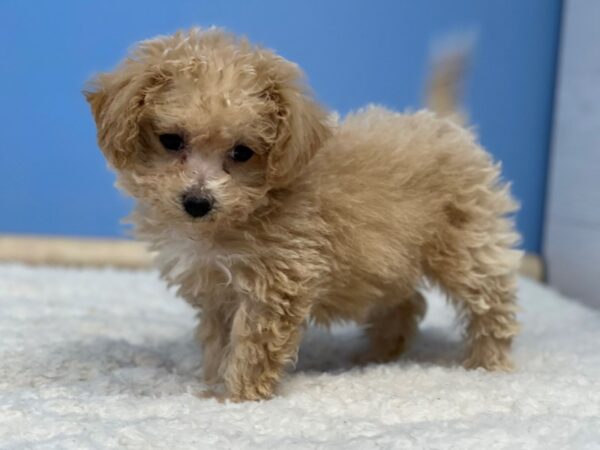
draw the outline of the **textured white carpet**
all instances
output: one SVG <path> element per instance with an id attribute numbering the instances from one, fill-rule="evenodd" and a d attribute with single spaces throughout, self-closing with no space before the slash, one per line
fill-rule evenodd
<path id="1" fill-rule="evenodd" d="M 222 404 L 194 396 L 204 387 L 197 379 L 202 359 L 192 339 L 194 312 L 165 289 L 154 273 L 56 269 L 0 265 L 0 448 L 166 448 L 252 448 L 271 449 L 331 448 L 352 449 L 391 448 L 521 449 L 530 448 L 600 448 L 600 315 L 528 280 L 521 283 L 523 333 L 516 343 L 515 355 L 519 368 L 514 374 L 493 374 L 477 371 L 467 372 L 455 365 L 460 351 L 451 312 L 439 297 L 432 293 L 429 312 L 415 347 L 406 358 L 395 364 L 357 369 L 349 365 L 350 356 L 364 344 L 354 327 L 336 329 L 332 334 L 312 329 L 304 342 L 297 370 L 284 381 L 280 397 L 268 402 L 244 404 Z"/>

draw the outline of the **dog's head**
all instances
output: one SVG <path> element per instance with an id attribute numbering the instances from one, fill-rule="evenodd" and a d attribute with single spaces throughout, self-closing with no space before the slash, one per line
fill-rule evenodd
<path id="1" fill-rule="evenodd" d="M 99 144 L 110 165 L 117 171 L 119 185 L 137 200 L 141 208 L 159 222 L 209 228 L 216 223 L 244 221 L 264 203 L 273 189 L 284 187 L 298 176 L 330 133 L 325 113 L 310 96 L 302 83 L 302 74 L 296 65 L 267 50 L 259 48 L 217 29 L 202 31 L 195 30 L 141 42 L 132 53 L 115 71 L 98 75 L 85 95 L 90 104 L 97 126 Z"/>

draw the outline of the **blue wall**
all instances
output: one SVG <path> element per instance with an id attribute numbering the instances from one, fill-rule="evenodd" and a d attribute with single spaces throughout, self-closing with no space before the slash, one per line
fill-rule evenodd
<path id="1" fill-rule="evenodd" d="M 145 0 L 63 1 L 1 0 L 0 13 L 0 232 L 113 236 L 123 233 L 118 219 L 126 214 L 130 204 L 111 188 L 113 180 L 96 146 L 93 122 L 80 91 L 84 83 L 95 71 L 111 69 L 134 41 L 193 25 L 222 25 L 278 51 L 303 66 L 320 100 L 343 113 L 372 101 L 400 109 L 422 105 L 423 82 L 427 74 L 427 59 L 431 41 L 464 29 L 476 30 L 479 36 L 467 97 L 472 121 L 477 125 L 483 142 L 504 164 L 506 177 L 512 181 L 523 208 L 517 220 L 528 250 L 539 251 L 541 231 L 556 47 L 561 0 L 524 0 L 318 1 L 167 1 Z"/>

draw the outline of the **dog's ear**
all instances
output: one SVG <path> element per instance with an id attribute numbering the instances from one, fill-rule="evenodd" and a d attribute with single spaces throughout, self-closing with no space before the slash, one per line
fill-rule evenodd
<path id="1" fill-rule="evenodd" d="M 145 66 L 133 60 L 127 60 L 114 72 L 101 74 L 95 77 L 90 84 L 90 88 L 85 90 L 84 94 L 90 106 L 96 123 L 98 143 L 109 163 L 118 170 L 123 167 L 134 157 L 140 146 L 140 123 L 141 117 L 148 93 L 164 82 L 163 76 L 150 66 Z"/>
<path id="2" fill-rule="evenodd" d="M 268 155 L 267 179 L 273 186 L 282 186 L 295 178 L 312 158 L 331 133 L 326 112 L 320 106 L 310 95 L 303 83 L 303 75 L 296 65 L 277 56 L 275 63 L 271 68 L 275 67 L 275 73 L 271 75 L 269 87 L 261 94 L 276 105 L 274 117 L 277 129 L 275 141 Z"/>

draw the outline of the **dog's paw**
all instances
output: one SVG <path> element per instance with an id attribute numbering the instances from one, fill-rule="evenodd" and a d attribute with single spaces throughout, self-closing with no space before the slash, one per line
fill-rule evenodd
<path id="1" fill-rule="evenodd" d="M 514 365 L 509 356 L 504 355 L 504 356 L 497 358 L 485 359 L 472 357 L 472 356 L 468 358 L 463 362 L 463 366 L 465 369 L 472 370 L 480 368 L 484 369 L 488 371 L 499 372 L 511 372 L 515 369 Z"/>
<path id="2" fill-rule="evenodd" d="M 246 389 L 243 393 L 232 394 L 215 389 L 207 389 L 195 394 L 197 397 L 203 399 L 214 399 L 221 403 L 231 402 L 234 403 L 238 403 L 254 401 L 261 401 L 270 399 L 274 396 L 271 394 L 269 395 L 261 394 L 257 391 L 248 392 Z"/>
<path id="3" fill-rule="evenodd" d="M 400 352 L 384 351 L 383 350 L 377 351 L 370 349 L 370 350 L 354 355 L 351 360 L 353 364 L 357 366 L 362 367 L 374 364 L 385 364 L 390 363 L 396 361 L 400 358 Z"/>
<path id="4" fill-rule="evenodd" d="M 244 392 L 240 393 L 232 394 L 227 397 L 228 400 L 232 402 L 237 403 L 255 401 L 262 401 L 271 399 L 274 395 L 271 393 L 261 392 L 255 389 L 250 390 L 246 389 Z"/>
<path id="5" fill-rule="evenodd" d="M 514 366 L 511 359 L 510 349 L 511 339 L 500 339 L 488 336 L 478 338 L 474 341 L 472 346 L 463 365 L 466 369 L 473 369 L 482 368 L 488 371 L 494 371 L 509 372 L 513 370 Z"/>
<path id="6" fill-rule="evenodd" d="M 378 362 L 372 353 L 368 352 L 362 352 L 351 357 L 351 362 L 354 366 L 363 367 L 367 366 L 371 364 L 376 364 Z"/>
<path id="7" fill-rule="evenodd" d="M 209 388 L 195 394 L 196 397 L 203 399 L 215 399 L 220 403 L 224 403 L 228 398 L 227 394 L 222 389 L 214 388 Z"/>

